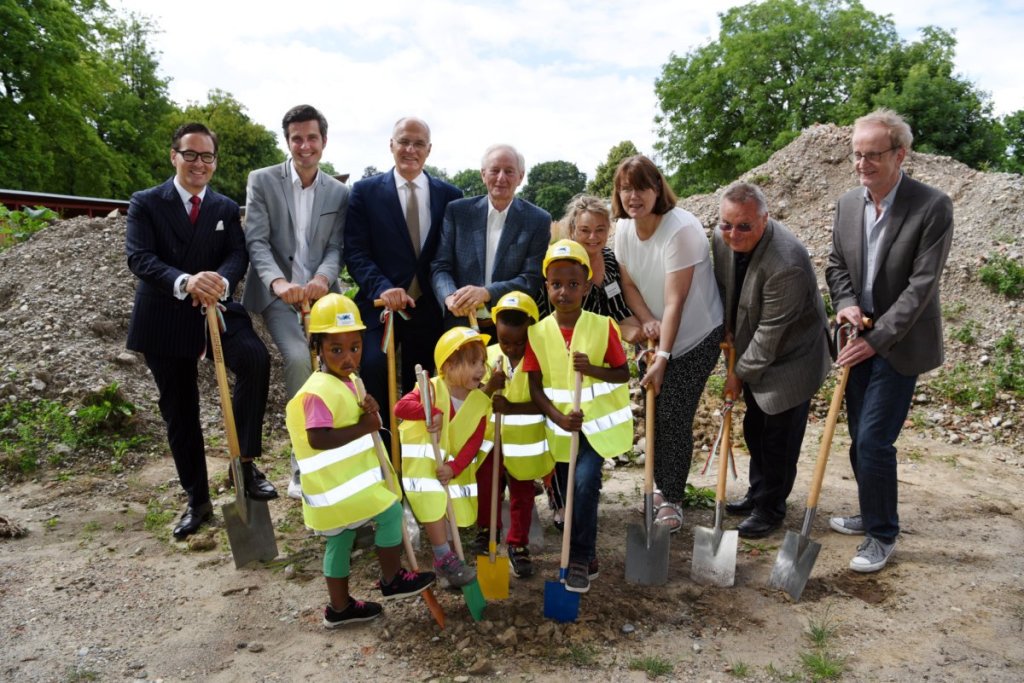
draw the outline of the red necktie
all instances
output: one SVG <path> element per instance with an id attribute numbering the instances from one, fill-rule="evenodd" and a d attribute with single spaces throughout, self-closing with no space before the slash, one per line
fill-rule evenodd
<path id="1" fill-rule="evenodd" d="M 192 206 L 189 216 L 190 221 L 194 226 L 198 219 L 201 200 L 198 196 L 193 195 L 189 200 Z"/>

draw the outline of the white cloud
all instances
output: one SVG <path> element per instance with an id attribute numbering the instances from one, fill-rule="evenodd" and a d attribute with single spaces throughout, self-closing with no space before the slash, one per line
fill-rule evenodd
<path id="1" fill-rule="evenodd" d="M 524 0 L 501 4 L 454 1 L 342 3 L 319 0 L 286 3 L 256 2 L 243 5 L 194 0 L 121 0 L 121 6 L 153 18 L 164 32 L 152 38 L 175 101 L 203 100 L 212 87 L 232 92 L 247 108 L 252 118 L 276 132 L 285 109 L 304 101 L 323 109 L 331 125 L 325 159 L 358 178 L 367 164 L 383 169 L 391 165 L 387 142 L 393 121 L 406 113 L 421 116 L 431 123 L 434 145 L 430 163 L 452 172 L 476 166 L 484 147 L 499 140 L 517 145 L 531 164 L 554 159 L 571 160 L 590 176 L 612 146 L 628 138 L 646 153 L 653 153 L 657 104 L 652 85 L 671 52 L 682 54 L 718 35 L 718 13 L 740 2 L 721 0 L 693 3 L 668 0 L 628 3 L 599 0 Z M 998 113 L 1024 108 L 1024 98 L 1015 69 L 1021 56 L 1017 41 L 1024 30 L 1021 3 L 966 3 L 941 0 L 929 4 L 926 15 L 910 0 L 863 0 L 868 10 L 891 14 L 903 36 L 914 35 L 920 21 L 958 29 L 958 69 L 994 96 Z"/>

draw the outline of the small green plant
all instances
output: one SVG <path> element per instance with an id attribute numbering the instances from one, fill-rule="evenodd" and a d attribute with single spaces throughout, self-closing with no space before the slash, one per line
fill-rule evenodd
<path id="1" fill-rule="evenodd" d="M 716 398 L 722 397 L 724 393 L 725 377 L 721 374 L 717 373 L 710 375 L 705 386 L 705 393 L 709 396 Z"/>
<path id="2" fill-rule="evenodd" d="M 807 636 L 816 647 L 826 647 L 837 631 L 830 613 L 827 609 L 821 620 L 810 622 L 807 629 Z"/>
<path id="3" fill-rule="evenodd" d="M 977 324 L 972 321 L 966 321 L 964 324 L 954 330 L 952 334 L 954 339 L 967 346 L 973 346 L 976 342 L 976 338 Z"/>
<path id="4" fill-rule="evenodd" d="M 748 665 L 741 661 L 731 662 L 729 669 L 729 673 L 736 678 L 746 678 L 750 673 L 750 669 Z"/>
<path id="5" fill-rule="evenodd" d="M 819 681 L 836 680 L 840 678 L 845 668 L 845 658 L 823 650 L 816 650 L 811 652 L 801 653 L 800 657 L 804 670 L 813 681 Z"/>
<path id="6" fill-rule="evenodd" d="M 1024 266 L 1014 260 L 1000 254 L 996 254 L 989 257 L 985 265 L 980 268 L 978 272 L 981 282 L 991 290 L 1009 298 L 1018 298 L 1024 295 Z"/>
<path id="7" fill-rule="evenodd" d="M 174 516 L 173 510 L 164 509 L 158 500 L 154 499 L 150 499 L 147 504 L 146 513 L 144 519 L 144 529 L 149 532 L 161 538 L 165 537 L 168 533 L 167 526 Z"/>
<path id="8" fill-rule="evenodd" d="M 946 304 L 942 309 L 942 314 L 944 318 L 952 322 L 958 321 L 966 310 L 968 305 L 962 301 Z"/>
<path id="9" fill-rule="evenodd" d="M 77 666 L 68 667 L 64 681 L 67 683 L 76 683 L 88 681 L 96 681 L 100 680 L 100 674 L 94 671 Z"/>
<path id="10" fill-rule="evenodd" d="M 951 402 L 963 406 L 971 406 L 977 402 L 983 408 L 991 407 L 995 399 L 996 388 L 991 371 L 986 368 L 977 368 L 962 362 L 958 362 L 949 370 L 943 369 L 938 376 L 931 380 L 930 384 L 942 397 Z"/>
<path id="11" fill-rule="evenodd" d="M 83 407 L 76 412 L 81 428 L 89 432 L 96 433 L 105 432 L 110 433 L 117 432 L 125 426 L 128 420 L 136 412 L 136 407 L 126 399 L 121 392 L 118 384 L 114 382 L 96 392 L 89 394 L 83 401 Z"/>
<path id="12" fill-rule="evenodd" d="M 126 528 L 124 524 L 120 522 L 116 522 L 113 526 L 114 531 L 118 533 L 124 533 L 124 532 Z"/>
<path id="13" fill-rule="evenodd" d="M 672 673 L 675 667 L 666 659 L 656 656 L 647 656 L 630 660 L 629 665 L 630 670 L 646 672 L 649 677 L 655 678 Z"/>
<path id="14" fill-rule="evenodd" d="M 29 239 L 32 235 L 48 225 L 59 217 L 57 213 L 44 207 L 38 206 L 32 209 L 28 209 L 12 211 L 0 204 L 0 250 Z"/>
<path id="15" fill-rule="evenodd" d="M 685 507 L 698 508 L 714 508 L 715 504 L 715 490 L 710 488 L 698 488 L 688 483 L 684 492 L 684 499 L 683 503 Z"/>
<path id="16" fill-rule="evenodd" d="M 59 517 L 55 516 L 47 519 L 44 523 L 47 531 L 52 531 L 56 529 L 59 523 Z"/>
<path id="17" fill-rule="evenodd" d="M 567 662 L 574 666 L 584 668 L 594 666 L 597 661 L 597 652 L 595 648 L 588 644 L 570 644 L 568 650 L 568 652 L 565 658 Z"/>

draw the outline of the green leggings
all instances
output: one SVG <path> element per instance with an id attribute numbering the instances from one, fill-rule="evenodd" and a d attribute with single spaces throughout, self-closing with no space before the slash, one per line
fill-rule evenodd
<path id="1" fill-rule="evenodd" d="M 327 537 L 326 546 L 323 563 L 323 572 L 326 577 L 342 579 L 348 578 L 350 571 L 350 565 L 351 553 L 356 535 L 356 529 L 347 529 L 339 534 Z M 401 527 L 403 520 L 402 506 L 397 502 L 373 518 L 376 523 L 375 543 L 378 548 L 391 548 L 397 546 L 402 542 Z"/>

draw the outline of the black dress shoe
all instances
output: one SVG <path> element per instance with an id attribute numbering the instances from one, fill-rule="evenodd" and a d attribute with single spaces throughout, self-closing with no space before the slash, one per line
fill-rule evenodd
<path id="1" fill-rule="evenodd" d="M 254 463 L 250 462 L 242 462 L 242 469 L 246 495 L 253 500 L 265 501 L 278 498 L 278 494 L 275 488 L 266 478 L 264 474 L 257 469 Z"/>
<path id="2" fill-rule="evenodd" d="M 733 516 L 749 516 L 755 508 L 753 498 L 748 494 L 741 499 L 727 502 L 725 508 L 726 513 Z"/>
<path id="3" fill-rule="evenodd" d="M 768 519 L 759 515 L 755 512 L 739 523 L 737 527 L 738 535 L 743 538 L 752 539 L 765 537 L 782 526 L 783 519 Z"/>
<path id="4" fill-rule="evenodd" d="M 197 532 L 203 523 L 212 519 L 213 513 L 212 504 L 208 501 L 195 507 L 190 505 L 183 514 L 178 523 L 173 530 L 173 535 L 175 539 L 182 540 Z"/>

